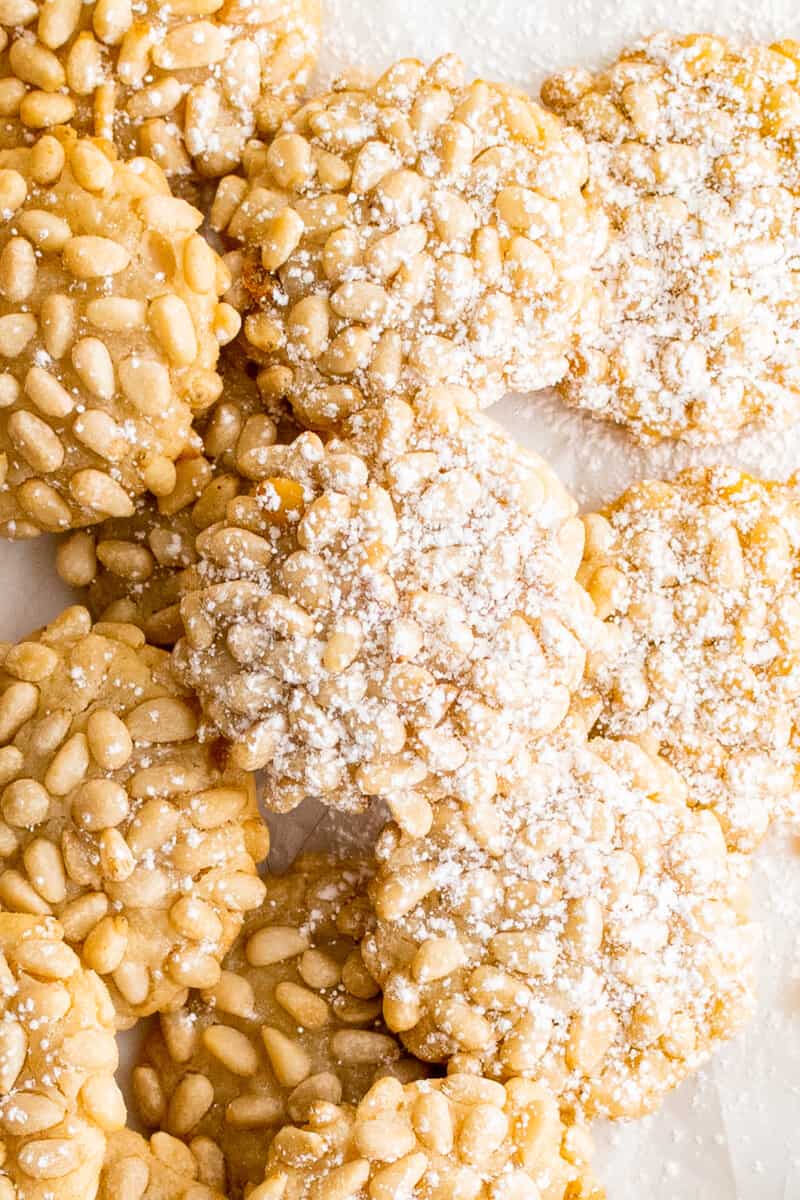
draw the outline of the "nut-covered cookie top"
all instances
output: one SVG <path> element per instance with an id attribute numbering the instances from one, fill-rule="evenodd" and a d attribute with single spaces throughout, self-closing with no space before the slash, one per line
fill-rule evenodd
<path id="1" fill-rule="evenodd" d="M 395 1079 L 378 1080 L 358 1106 L 319 1104 L 304 1127 L 285 1126 L 274 1139 L 264 1183 L 251 1194 L 255 1200 L 339 1200 L 369 1195 L 374 1200 L 393 1200 L 412 1195 L 423 1200 L 486 1196 L 544 1200 L 603 1200 L 604 1193 L 592 1180 L 589 1167 L 591 1142 L 584 1128 L 562 1120 L 554 1098 L 543 1085 L 517 1078 L 503 1084 L 475 1075 L 454 1074 L 443 1080 L 424 1080 L 403 1086 Z"/>
<path id="2" fill-rule="evenodd" d="M 86 609 L 70 608 L 32 639 L 1 647 L 0 696 L 0 903 L 10 910 L 58 915 L 68 942 L 79 950 L 84 964 L 105 977 L 123 1021 L 180 1001 L 189 986 L 213 986 L 220 977 L 220 962 L 241 927 L 246 912 L 258 906 L 265 891 L 254 866 L 268 851 L 268 836 L 258 816 L 253 778 L 228 766 L 219 742 L 199 742 L 197 704 L 175 680 L 167 652 L 146 645 L 142 632 L 132 625 L 93 624 Z"/>
<path id="3" fill-rule="evenodd" d="M 413 59 L 396 63 L 372 87 L 350 87 L 314 98 L 292 115 L 264 149 L 247 151 L 247 180 L 228 178 L 221 183 L 211 221 L 248 245 L 242 276 L 254 304 L 244 328 L 254 353 L 270 368 L 266 381 L 275 395 L 289 395 L 304 423 L 319 429 L 361 404 L 434 382 L 467 384 L 489 405 L 510 389 L 528 390 L 554 383 L 566 372 L 566 350 L 586 291 L 595 228 L 581 191 L 587 168 L 583 138 L 519 90 L 482 80 L 465 84 L 462 62 L 449 55 L 427 66 Z"/>
<path id="4" fill-rule="evenodd" d="M 224 518 L 228 503 L 259 477 L 261 457 L 275 442 L 280 432 L 275 421 L 264 412 L 256 383 L 248 374 L 240 355 L 224 351 L 219 364 L 222 392 L 209 411 L 195 421 L 194 432 L 200 438 L 198 452 L 181 458 L 175 465 L 175 486 L 168 495 L 139 497 L 133 516 L 109 519 L 90 529 L 76 531 L 59 544 L 56 561 L 59 576 L 70 586 L 87 589 L 85 602 L 96 619 L 137 624 L 154 645 L 173 646 L 182 633 L 179 609 L 180 596 L 189 588 L 197 555 L 195 540 L 199 532 Z"/>
<path id="5" fill-rule="evenodd" d="M 728 851 L 715 814 L 692 808 L 683 781 L 669 765 L 632 742 L 592 739 L 571 734 L 521 760 L 507 790 L 483 806 L 454 798 L 438 801 L 429 834 L 415 839 L 390 826 L 378 844 L 379 869 L 372 891 L 378 926 L 363 941 L 364 960 L 383 988 L 386 1021 L 419 1056 L 504 1079 L 519 1075 L 545 1081 L 561 1101 L 593 1115 L 636 1116 L 655 1108 L 666 1093 L 707 1058 L 714 1044 L 740 1027 L 752 1009 L 754 928 L 749 919 L 748 861 Z"/>
<path id="6" fill-rule="evenodd" d="M 171 194 L 163 171 L 149 158 L 120 162 L 107 144 L 62 132 L 62 136 L 44 135 L 32 146 L 0 153 L 0 534 L 17 538 L 64 530 L 133 514 L 135 497 L 148 490 L 164 496 L 176 486 L 175 463 L 190 443 L 192 417 L 208 408 L 218 397 L 222 386 L 215 369 L 220 345 L 238 332 L 239 316 L 219 299 L 229 280 L 223 264 L 198 231 L 203 216 L 193 206 Z"/>
<path id="7" fill-rule="evenodd" d="M 699 442 L 725 441 L 748 427 L 786 426 L 800 417 L 800 384 L 796 348 L 800 319 L 798 260 L 800 205 L 796 135 L 800 114 L 800 46 L 791 40 L 770 46 L 733 44 L 718 36 L 659 34 L 627 49 L 613 65 L 595 75 L 578 68 L 549 79 L 542 90 L 545 101 L 585 136 L 589 153 L 588 202 L 604 210 L 609 220 L 608 244 L 595 272 L 596 296 L 580 334 L 562 393 L 567 402 L 629 427 L 643 440 L 677 437 Z"/>
<path id="8" fill-rule="evenodd" d="M 285 104 L 308 79 L 319 49 L 320 0 L 177 0 L 173 4 L 148 0 L 136 5 L 126 0 L 10 0 L 0 12 L 0 145 L 17 146 L 51 128 L 69 123 L 81 132 L 113 141 L 126 155 L 142 153 L 153 157 L 167 173 L 219 175 L 237 166 L 246 140 L 258 130 L 270 131 L 285 113 Z"/>
<path id="9" fill-rule="evenodd" d="M 127 1128 L 112 1134 L 109 1138 L 97 1195 L 98 1200 L 155 1200 L 227 1200 L 224 1188 L 224 1177 L 215 1148 L 207 1139 L 198 1138 L 191 1148 L 161 1130 L 147 1139 Z"/>
<path id="10" fill-rule="evenodd" d="M 671 482 L 649 481 L 634 485 L 601 514 L 586 516 L 586 551 L 580 575 L 610 633 L 603 653 L 589 657 L 586 689 L 599 704 L 598 727 L 609 735 L 648 739 L 684 776 L 694 803 L 714 811 L 730 845 L 745 851 L 756 847 L 773 817 L 797 814 L 797 731 L 800 631 L 800 607 L 797 596 L 800 544 L 800 504 L 796 487 L 758 480 L 729 468 L 686 471 Z"/>
<path id="11" fill-rule="evenodd" d="M 431 1069 L 403 1055 L 403 1049 L 382 1021 L 378 986 L 364 968 L 357 946 L 370 911 L 364 890 L 371 871 L 367 863 L 304 854 L 284 877 L 267 876 L 265 902 L 250 916 L 240 937 L 224 961 L 222 977 L 214 987 L 192 995 L 187 1006 L 160 1017 L 160 1029 L 145 1044 L 143 1061 L 134 1071 L 133 1086 L 140 1114 L 148 1127 L 159 1127 L 194 1144 L 200 1139 L 213 1141 L 225 1166 L 225 1192 L 231 1200 L 262 1180 L 270 1143 L 284 1123 L 305 1121 L 317 1103 L 358 1103 L 378 1075 L 390 1072 L 406 1081 L 426 1075 Z"/>
<path id="12" fill-rule="evenodd" d="M 371 796 L 385 796 L 400 821 L 418 830 L 431 819 L 426 794 L 441 779 L 464 794 L 492 796 L 496 774 L 523 743 L 558 726 L 583 675 L 586 653 L 602 632 L 589 598 L 574 578 L 584 539 L 573 502 L 541 459 L 520 447 L 497 425 L 476 411 L 474 397 L 462 389 L 437 387 L 408 402 L 395 399 L 353 417 L 327 446 L 312 432 L 263 454 L 261 480 L 250 494 L 229 502 L 226 520 L 199 535 L 195 587 L 180 603 L 187 634 L 174 652 L 180 677 L 197 691 L 209 721 L 233 741 L 233 758 L 243 766 L 269 770 L 266 804 L 284 811 L 311 794 L 339 807 L 362 807 Z"/>
<path id="13" fill-rule="evenodd" d="M 125 1125 L 125 1102 L 113 1078 L 118 1060 L 115 1038 L 115 1011 L 107 990 L 95 972 L 83 968 L 77 954 L 64 942 L 64 929 L 53 918 L 1 911 L 0 916 L 0 1194 L 4 1200 L 83 1200 L 96 1192 L 109 1134 Z"/>

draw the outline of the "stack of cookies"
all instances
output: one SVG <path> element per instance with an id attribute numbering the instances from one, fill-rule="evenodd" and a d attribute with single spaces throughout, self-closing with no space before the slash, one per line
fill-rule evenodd
<path id="1" fill-rule="evenodd" d="M 546 82 L 541 102 L 501 83 L 469 80 L 458 58 L 406 62 L 309 94 L 322 21 L 315 0 L 181 0 L 174 4 L 15 0 L 0 6 L 0 533 L 9 539 L 58 534 L 57 569 L 83 600 L 0 655 L 0 1200 L 601 1200 L 592 1168 L 591 1121 L 651 1113 L 753 1010 L 756 931 L 748 896 L 752 854 L 773 822 L 796 816 L 800 699 L 800 485 L 749 478 L 731 465 L 638 484 L 602 511 L 584 516 L 551 469 L 483 411 L 505 393 L 558 386 L 566 402 L 627 427 L 632 438 L 709 444 L 800 419 L 800 175 L 800 46 L 733 46 L 714 36 L 651 37 L 596 76 L 574 69 Z M 387 823 L 369 852 L 302 855 L 283 876 L 265 868 L 271 840 L 260 809 L 284 815 L 309 799 L 353 815 L 383 806 Z M 149 1019 L 133 1078 L 136 1133 L 115 1080 L 115 1032 Z"/>

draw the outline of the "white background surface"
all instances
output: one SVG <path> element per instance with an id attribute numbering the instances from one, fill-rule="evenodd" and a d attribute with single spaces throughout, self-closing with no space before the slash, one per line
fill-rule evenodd
<path id="1" fill-rule="evenodd" d="M 756 873 L 757 910 L 765 929 L 758 1017 L 749 1030 L 727 1048 L 698 1079 L 683 1086 L 657 1116 L 646 1121 L 598 1131 L 600 1167 L 611 1200 L 800 1200 L 800 846 L 776 836 L 759 856 Z M 380 70 L 404 54 L 428 58 L 453 50 L 461 54 L 474 74 L 536 88 L 549 69 L 579 63 L 594 67 L 612 58 L 626 41 L 660 28 L 713 31 L 760 38 L 800 36 L 800 12 L 790 0 L 774 0 L 758 5 L 735 0 L 548 0 L 327 0 L 327 43 L 322 68 L 323 78 L 353 66 Z M 593 505 L 612 498 L 633 478 L 668 473 L 686 460 L 668 450 L 641 452 L 625 436 L 562 410 L 554 399 L 540 396 L 533 402 L 509 397 L 496 413 L 526 443 L 544 452 L 583 504 Z M 49 538 L 34 543 L 0 546 L 0 638 L 16 638 L 55 615 L 71 597 L 55 575 Z M 800 467 L 800 430 L 793 433 L 729 448 L 719 458 L 780 477 Z M 303 809 L 294 818 L 271 821 L 276 849 L 283 860 L 293 857 L 310 836 L 317 848 L 331 839 L 333 821 L 318 809 Z"/>

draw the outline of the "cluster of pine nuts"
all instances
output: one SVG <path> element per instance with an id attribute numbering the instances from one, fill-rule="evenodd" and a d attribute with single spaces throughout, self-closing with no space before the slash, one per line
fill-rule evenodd
<path id="1" fill-rule="evenodd" d="M 798 750 L 795 720 L 800 694 L 800 498 L 795 484 L 767 484 L 728 468 L 687 471 L 673 481 L 635 484 L 605 512 L 585 517 L 586 555 L 579 576 L 609 629 L 604 652 L 590 656 L 586 688 L 601 701 L 597 727 L 610 736 L 643 738 L 679 769 L 689 787 L 692 803 L 715 812 L 731 847 L 753 850 L 774 818 L 795 803 Z"/>
<path id="2" fill-rule="evenodd" d="M 585 136 L 589 153 L 588 202 L 606 213 L 611 226 L 607 246 L 595 269 L 596 297 L 581 316 L 583 325 L 562 391 L 567 402 L 627 426 L 642 440 L 676 437 L 699 442 L 719 442 L 735 437 L 744 427 L 780 428 L 800 417 L 800 367 L 795 349 L 800 328 L 800 275 L 797 264 L 800 212 L 796 142 L 800 113 L 800 44 L 788 40 L 771 46 L 735 46 L 716 36 L 658 34 L 627 51 L 609 68 L 597 74 L 575 68 L 545 82 L 543 100 Z"/>
<path id="3" fill-rule="evenodd" d="M 220 962 L 241 927 L 245 914 L 259 905 L 265 892 L 255 868 L 269 850 L 268 834 L 258 815 L 253 778 L 226 765 L 227 750 L 216 741 L 198 742 L 198 705 L 174 679 L 169 654 L 145 644 L 143 632 L 131 624 L 93 624 L 86 608 L 70 608 L 33 639 L 2 647 L 0 692 L 0 905 L 12 911 L 58 916 L 68 943 L 78 949 L 84 964 L 107 979 L 122 1022 L 181 1001 L 189 987 L 212 987 L 220 977 Z"/>
<path id="4" fill-rule="evenodd" d="M 465 84 L 463 63 L 448 55 L 428 67 L 415 60 L 400 60 L 370 87 L 349 87 L 313 98 L 284 122 L 270 143 L 247 147 L 245 179 L 233 175 L 222 179 L 211 214 L 212 224 L 246 245 L 242 279 L 254 302 L 244 328 L 254 355 L 266 362 L 271 392 L 290 396 L 304 424 L 323 429 L 355 406 L 435 382 L 453 382 L 473 387 L 488 405 L 510 389 L 531 390 L 560 380 L 576 316 L 585 299 L 594 243 L 603 234 L 581 195 L 587 168 L 584 139 L 518 89 L 482 81 Z"/>
<path id="5" fill-rule="evenodd" d="M 219 347 L 239 331 L 239 314 L 218 299 L 230 282 L 224 265 L 198 231 L 203 214 L 171 193 L 162 171 L 149 159 L 119 162 L 107 145 L 62 130 L 60 136 L 44 134 L 33 146 L 0 152 L 0 352 L 5 365 L 0 377 L 0 534 L 22 538 L 132 515 L 135 497 L 146 490 L 166 496 L 176 485 L 175 461 L 185 450 L 192 435 L 192 418 L 219 398 L 221 383 L 215 369 Z"/>
<path id="6" fill-rule="evenodd" d="M 173 646 L 182 633 L 179 603 L 190 572 L 197 559 L 195 539 L 202 526 L 195 523 L 194 511 L 199 504 L 201 513 L 205 493 L 215 500 L 221 490 L 210 481 L 187 506 L 173 513 L 163 511 L 155 500 L 147 498 L 139 502 L 134 516 L 104 522 L 95 529 L 75 532 L 58 547 L 58 573 L 71 586 L 87 588 L 85 605 L 97 620 L 134 624 L 142 630 L 148 643 L 167 648 Z M 208 474 L 206 459 L 198 458 L 179 463 L 193 484 Z M 236 496 L 239 480 L 233 476 L 232 494 Z"/>
<path id="7" fill-rule="evenodd" d="M 149 1140 L 129 1129 L 122 1129 L 109 1137 L 96 1200 L 228 1200 L 223 1190 L 224 1168 L 210 1141 L 198 1137 L 190 1146 L 162 1131 L 153 1134 Z M 86 1200 L 85 1192 L 75 1200 Z"/>
<path id="8" fill-rule="evenodd" d="M 740 1028 L 753 1006 L 752 954 L 756 931 L 749 918 L 748 861 L 729 851 L 714 813 L 689 807 L 686 788 L 676 770 L 632 742 L 580 737 L 577 732 L 532 753 L 508 792 L 481 806 L 451 798 L 438 801 L 429 834 L 413 839 L 391 824 L 380 837 L 377 852 L 380 868 L 371 889 L 378 923 L 362 944 L 366 965 L 383 988 L 385 1021 L 419 1057 L 502 1079 L 522 1075 L 542 1081 L 562 1103 L 594 1116 L 632 1117 L 654 1109 L 668 1092 L 707 1058 L 715 1043 Z"/>
<path id="9" fill-rule="evenodd" d="M 186 174 L 193 168 L 202 175 L 220 175 L 238 166 L 246 140 L 256 132 L 268 133 L 280 122 L 295 91 L 306 83 L 318 51 L 321 14 L 319 0 L 184 0 L 170 5 L 148 0 L 134 7 L 129 0 L 9 0 L 0 11 L 0 146 L 17 147 L 46 130 L 69 124 L 80 132 L 115 143 L 127 157 L 141 152 L 154 160 L 169 174 Z"/>
<path id="10" fill-rule="evenodd" d="M 718 467 L 632 488 L 607 510 L 583 518 L 552 470 L 480 411 L 506 392 L 559 384 L 567 401 L 629 426 L 642 439 L 721 440 L 754 423 L 784 424 L 797 417 L 800 212 L 794 169 L 800 114 L 800 45 L 736 48 L 715 37 L 654 36 L 599 75 L 568 71 L 544 84 L 543 107 L 514 87 L 466 79 L 459 59 L 401 60 L 370 84 L 345 79 L 316 99 L 302 96 L 319 45 L 319 0 L 0 0 L 0 536 L 63 533 L 57 569 L 88 601 L 0 654 L 0 1200 L 599 1200 L 585 1120 L 648 1113 L 750 1015 L 754 991 L 748 857 L 772 819 L 796 809 L 800 636 L 800 478 L 778 486 Z M 264 769 L 265 807 L 285 813 L 309 797 L 348 811 L 382 800 L 392 817 L 369 860 L 306 854 L 284 875 L 258 876 L 270 839 L 257 807 L 255 771 Z M 131 1081 L 147 1139 L 126 1128 L 113 1033 L 157 1012 Z M 220 258 L 185 195 L 207 196 Z"/>
<path id="11" fill-rule="evenodd" d="M 389 1077 L 376 1082 L 357 1106 L 319 1104 L 304 1127 L 285 1126 L 273 1140 L 264 1184 L 250 1192 L 249 1200 L 349 1200 L 368 1195 L 371 1200 L 394 1200 L 413 1196 L 423 1200 L 490 1197 L 505 1200 L 602 1200 L 603 1194 L 593 1183 L 587 1164 L 592 1142 L 583 1126 L 564 1122 L 549 1091 L 533 1081 L 516 1078 L 504 1085 L 472 1075 L 453 1074 L 445 1080 L 426 1080 L 405 1085 Z"/>
<path id="12" fill-rule="evenodd" d="M 179 459 L 175 465 L 175 488 L 166 496 L 140 498 L 133 516 L 104 521 L 99 527 L 77 531 L 60 543 L 57 553 L 57 569 L 63 581 L 74 588 L 87 588 L 86 603 L 95 619 L 138 624 L 152 645 L 173 646 L 182 633 L 178 600 L 190 586 L 197 557 L 195 540 L 199 532 L 224 518 L 228 502 L 261 476 L 261 457 L 273 447 L 280 429 L 261 407 L 259 391 L 237 355 L 231 353 L 219 364 L 223 392 L 207 415 L 194 423 L 203 451 Z"/>
<path id="13" fill-rule="evenodd" d="M 209 720 L 233 741 L 233 761 L 247 769 L 269 768 L 270 807 L 288 811 L 311 793 L 338 807 L 357 808 L 380 795 L 409 830 L 423 832 L 431 817 L 427 794 L 441 781 L 459 792 L 490 803 L 500 768 L 531 739 L 553 731 L 564 717 L 601 631 L 588 597 L 574 578 L 583 548 L 583 531 L 573 503 L 548 467 L 477 410 L 473 394 L 439 385 L 407 401 L 396 399 L 352 417 L 326 445 L 311 432 L 263 456 L 263 479 L 250 494 L 229 502 L 226 521 L 197 538 L 199 588 L 180 601 L 186 636 L 175 649 L 179 675 L 199 696 Z"/>
<path id="14" fill-rule="evenodd" d="M 53 918 L 0 912 L 0 1197 L 4 1200 L 84 1200 L 93 1194 L 105 1151 L 106 1135 L 125 1125 L 125 1103 L 114 1080 L 118 1059 L 115 1037 L 115 1011 L 107 990 L 96 974 L 83 968 L 77 955 L 64 940 L 64 930 Z"/>
<path id="15" fill-rule="evenodd" d="M 237 1200 L 262 1179 L 271 1140 L 284 1123 L 305 1121 L 318 1103 L 358 1102 L 379 1073 L 391 1072 L 407 1081 L 427 1073 L 423 1064 L 402 1057 L 402 1048 L 380 1023 L 381 1003 L 377 986 L 364 967 L 357 946 L 364 929 L 366 865 L 318 856 L 302 856 L 286 876 L 268 878 L 265 902 L 247 921 L 242 934 L 224 962 L 219 983 L 197 994 L 187 1006 L 161 1015 L 160 1028 L 146 1043 L 143 1060 L 133 1073 L 133 1092 L 143 1124 L 194 1142 L 199 1138 L 212 1141 L 226 1166 L 222 1189 L 230 1200 Z"/>

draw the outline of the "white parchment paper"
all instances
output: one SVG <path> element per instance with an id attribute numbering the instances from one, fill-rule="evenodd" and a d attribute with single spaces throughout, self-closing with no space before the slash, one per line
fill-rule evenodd
<path id="1" fill-rule="evenodd" d="M 759 1005 L 756 1021 L 695 1080 L 686 1083 L 657 1115 L 642 1122 L 598 1129 L 599 1167 L 611 1200 L 800 1200 L 800 846 L 788 835 L 775 835 L 759 855 L 755 881 L 756 907 L 764 927 Z M 380 70 L 402 55 L 430 58 L 452 50 L 462 55 L 472 73 L 536 89 L 548 70 L 576 63 L 595 66 L 612 59 L 625 42 L 662 28 L 713 31 L 765 40 L 800 35 L 800 8 L 790 0 L 752 4 L 743 0 L 326 0 L 327 40 L 319 77 L 324 80 L 352 67 Z M 553 396 L 509 397 L 494 412 L 526 444 L 543 453 L 586 508 L 610 500 L 635 478 L 666 475 L 693 460 L 671 447 L 640 450 L 623 433 L 564 410 Z M 14 639 L 57 614 L 72 598 L 54 573 L 52 540 L 16 545 L 0 542 L 0 639 Z M 271 818 L 274 865 L 285 865 L 303 848 L 367 844 L 381 825 L 381 812 L 351 824 L 312 804 L 287 817 Z M 778 478 L 800 469 L 800 428 L 772 437 L 755 438 L 706 456 Z M 122 1048 L 127 1068 L 137 1036 L 126 1035 Z"/>

